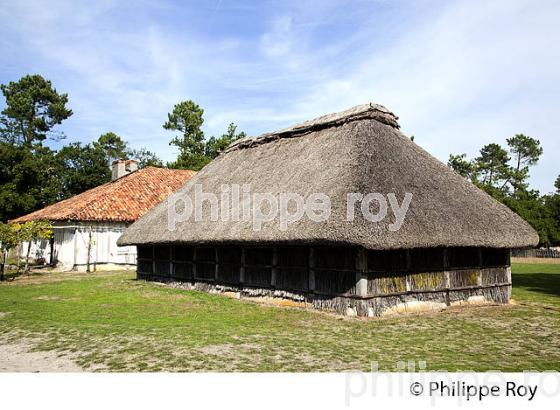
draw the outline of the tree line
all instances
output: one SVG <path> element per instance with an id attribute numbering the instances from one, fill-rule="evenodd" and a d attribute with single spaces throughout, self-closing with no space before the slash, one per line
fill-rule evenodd
<path id="1" fill-rule="evenodd" d="M 480 150 L 478 156 L 472 159 L 467 158 L 466 154 L 450 154 L 448 162 L 448 166 L 499 201 L 506 205 L 529 223 L 539 234 L 540 246 L 560 245 L 560 174 L 554 182 L 555 192 L 543 195 L 537 190 L 531 188 L 528 181 L 531 167 L 536 165 L 544 151 L 539 140 L 522 134 L 517 134 L 506 140 L 507 148 L 495 143 L 484 145 Z"/>
<path id="2" fill-rule="evenodd" d="M 0 85 L 6 107 L 0 112 L 0 222 L 4 222 L 80 193 L 111 180 L 111 161 L 120 158 L 131 158 L 137 160 L 139 167 L 152 166 L 198 170 L 209 162 L 234 140 L 243 137 L 245 133 L 237 131 L 237 126 L 233 122 L 222 136 L 206 138 L 202 129 L 204 111 L 192 101 L 184 101 L 176 104 L 163 125 L 164 129 L 175 132 L 169 144 L 178 147 L 177 160 L 165 164 L 156 154 L 145 148 L 131 149 L 126 141 L 110 130 L 90 143 L 72 142 L 55 151 L 44 143 L 48 140 L 62 141 L 67 137 L 56 128 L 73 115 L 67 94 L 58 92 L 50 81 L 39 75 L 26 75 L 17 81 Z"/>
<path id="3" fill-rule="evenodd" d="M 72 115 L 67 94 L 57 92 L 50 81 L 39 75 L 26 75 L 17 81 L 0 85 L 6 107 L 0 112 L 0 222 L 4 222 L 110 181 L 111 176 L 110 165 L 117 158 L 132 158 L 138 160 L 140 168 L 147 166 L 165 166 L 170 168 L 199 170 L 214 158 L 232 142 L 246 135 L 238 130 L 232 122 L 224 134 L 207 138 L 203 132 L 204 110 L 191 100 L 178 102 L 168 114 L 162 128 L 175 133 L 169 144 L 178 148 L 177 160 L 165 163 L 147 148 L 131 149 L 126 141 L 110 130 L 99 136 L 95 141 L 85 144 L 78 142 L 66 144 L 56 151 L 44 144 L 46 139 L 63 140 L 66 136 L 56 128 Z M 483 146 L 478 157 L 469 160 L 465 154 L 449 155 L 448 166 L 510 208 L 532 225 L 539 234 L 541 246 L 560 245 L 560 175 L 555 182 L 556 192 L 542 195 L 528 185 L 530 168 L 537 164 L 543 150 L 539 140 L 520 134 L 507 139 L 507 149 L 494 142 Z"/>

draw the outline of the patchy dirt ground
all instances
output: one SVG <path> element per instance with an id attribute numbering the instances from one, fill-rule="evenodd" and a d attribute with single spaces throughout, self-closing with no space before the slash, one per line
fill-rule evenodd
<path id="1" fill-rule="evenodd" d="M 55 351 L 42 351 L 40 352 L 30 351 L 32 346 L 25 342 L 17 342 L 19 343 L 0 344 L 0 372 L 80 372 L 84 369 L 68 358 L 59 356 Z"/>
<path id="2" fill-rule="evenodd" d="M 375 363 L 381 371 L 398 371 L 402 363 L 425 361 L 428 371 L 493 371 L 560 370 L 560 265 L 547 264 L 513 265 L 513 296 L 517 303 L 504 306 L 452 307 L 439 313 L 426 313 L 374 319 L 343 318 L 335 315 L 291 307 L 284 308 L 201 292 L 182 290 L 138 280 L 129 271 L 97 274 L 70 273 L 31 275 L 0 284 L 0 372 L 148 371 L 152 372 L 239 371 L 327 371 L 370 370 Z"/>

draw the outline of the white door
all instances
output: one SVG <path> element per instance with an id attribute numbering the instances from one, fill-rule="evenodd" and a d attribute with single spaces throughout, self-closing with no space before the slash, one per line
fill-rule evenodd
<path id="1" fill-rule="evenodd" d="M 75 228 L 54 228 L 54 259 L 59 267 L 64 270 L 69 270 L 74 267 L 75 259 Z"/>

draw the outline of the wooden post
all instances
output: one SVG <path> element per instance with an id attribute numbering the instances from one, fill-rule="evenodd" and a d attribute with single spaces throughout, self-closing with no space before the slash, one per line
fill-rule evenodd
<path id="1" fill-rule="evenodd" d="M 408 293 L 409 292 L 412 290 L 412 274 L 410 273 L 406 273 L 405 276 L 405 289 Z"/>
<path id="2" fill-rule="evenodd" d="M 196 247 L 193 247 L 193 280 L 196 279 L 197 275 L 196 268 Z"/>
<path id="3" fill-rule="evenodd" d="M 411 267 L 412 267 L 411 257 L 411 253 L 409 249 L 405 250 L 406 265 L 405 284 L 405 288 L 407 292 L 411 291 L 412 289 L 411 277 L 412 273 Z"/>
<path id="4" fill-rule="evenodd" d="M 240 284 L 243 284 L 245 280 L 245 247 L 242 247 L 241 252 L 241 257 L 240 276 L 239 278 Z"/>
<path id="5" fill-rule="evenodd" d="M 91 260 L 92 234 L 92 230 L 91 226 L 89 226 L 88 233 L 87 256 L 86 263 L 86 272 L 90 273 L 91 271 L 90 264 Z"/>
<path id="6" fill-rule="evenodd" d="M 480 286 L 482 285 L 482 279 L 483 259 L 482 250 L 480 247 L 478 250 L 478 256 L 479 260 L 478 262 L 479 268 L 477 274 L 477 285 Z"/>
<path id="7" fill-rule="evenodd" d="M 367 279 L 366 275 L 367 267 L 367 258 L 366 253 L 364 248 L 358 248 L 356 254 L 356 259 L 355 263 L 356 269 L 356 295 L 362 297 L 367 297 Z"/>
<path id="8" fill-rule="evenodd" d="M 78 233 L 79 232 L 77 226 L 74 230 L 74 247 L 73 258 L 74 256 L 73 264 L 73 268 L 75 268 L 77 264 L 78 241 L 77 237 Z M 20 258 L 19 256 L 20 254 L 18 251 L 18 270 L 19 272 Z"/>
<path id="9" fill-rule="evenodd" d="M 173 256 L 173 246 L 171 245 L 169 245 L 169 275 L 170 277 L 174 277 L 174 273 Z"/>
<path id="10" fill-rule="evenodd" d="M 411 258 L 411 254 L 410 249 L 408 249 L 405 251 L 406 263 L 406 267 L 407 271 L 411 272 L 411 264 L 412 266 Z"/>
<path id="11" fill-rule="evenodd" d="M 277 247 L 273 247 L 272 263 L 271 272 L 271 287 L 275 287 L 277 282 L 277 261 L 278 257 L 277 252 Z"/>
<path id="12" fill-rule="evenodd" d="M 0 282 L 5 280 L 5 267 L 7 256 L 7 250 L 5 249 L 1 249 L 2 257 L 2 262 L 0 266 Z"/>
<path id="13" fill-rule="evenodd" d="M 155 275 L 156 273 L 156 267 L 155 250 L 155 246 L 152 246 L 152 275 Z"/>
<path id="14" fill-rule="evenodd" d="M 446 289 L 445 293 L 445 297 L 446 305 L 449 306 L 451 305 L 450 298 L 450 281 L 449 264 L 449 260 L 447 248 L 443 248 L 443 263 L 444 271 L 445 289 Z"/>
<path id="15" fill-rule="evenodd" d="M 215 251 L 215 281 L 218 281 L 219 268 L 218 263 L 218 249 L 216 246 Z"/>
<path id="16" fill-rule="evenodd" d="M 308 271 L 309 275 L 308 287 L 310 292 L 314 292 L 316 288 L 315 273 L 315 257 L 314 248 L 310 246 L 309 251 L 309 267 Z"/>
<path id="17" fill-rule="evenodd" d="M 54 265 L 54 250 L 55 232 L 53 228 L 53 234 L 49 241 L 50 247 L 50 251 L 49 264 L 52 268 Z"/>

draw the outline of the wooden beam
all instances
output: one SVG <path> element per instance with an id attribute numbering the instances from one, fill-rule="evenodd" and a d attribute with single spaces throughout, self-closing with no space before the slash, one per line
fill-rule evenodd
<path id="1" fill-rule="evenodd" d="M 156 265 L 155 250 L 155 246 L 152 246 L 152 275 L 155 275 L 156 273 Z"/>
<path id="2" fill-rule="evenodd" d="M 356 254 L 356 262 L 355 260 L 356 267 L 356 295 L 364 298 L 367 294 L 367 278 L 366 274 L 367 270 L 367 259 L 366 252 L 364 248 L 358 248 Z"/>
<path id="3" fill-rule="evenodd" d="M 406 263 L 406 269 L 409 273 L 411 270 L 412 263 L 411 258 L 411 253 L 410 249 L 408 249 L 405 251 Z"/>
<path id="4" fill-rule="evenodd" d="M 169 245 L 169 275 L 172 277 L 174 277 L 174 272 L 173 255 L 173 246 L 171 245 Z"/>
<path id="5" fill-rule="evenodd" d="M 445 302 L 447 306 L 451 306 L 450 297 L 450 282 L 449 261 L 449 257 L 447 248 L 443 248 L 443 255 L 444 277 L 444 286 L 446 290 L 445 293 Z"/>
<path id="6" fill-rule="evenodd" d="M 477 285 L 482 285 L 482 278 L 483 260 L 482 249 L 480 248 L 478 248 L 478 262 L 479 268 L 477 274 Z"/>
<path id="7" fill-rule="evenodd" d="M 309 279 L 308 283 L 309 291 L 311 292 L 315 292 L 316 287 L 315 274 L 315 255 L 314 248 L 310 246 L 309 251 L 309 264 L 308 269 Z"/>
<path id="8" fill-rule="evenodd" d="M 215 251 L 215 278 L 214 276 L 215 281 L 218 281 L 219 266 L 218 263 L 218 249 L 216 246 Z"/>
<path id="9" fill-rule="evenodd" d="M 405 281 L 405 288 L 406 292 L 410 292 L 412 289 L 412 260 L 411 251 L 408 249 L 405 250 L 406 270 L 406 274 L 404 275 Z"/>
<path id="10" fill-rule="evenodd" d="M 245 280 L 245 247 L 242 247 L 241 250 L 241 257 L 240 276 L 239 278 L 240 284 L 243 284 Z"/>
<path id="11" fill-rule="evenodd" d="M 197 278 L 196 265 L 196 247 L 193 247 L 193 279 L 195 279 Z"/>
<path id="12" fill-rule="evenodd" d="M 277 283 L 277 262 L 278 256 L 277 251 L 277 247 L 273 247 L 272 263 L 271 272 L 271 282 L 270 287 L 275 287 Z"/>

